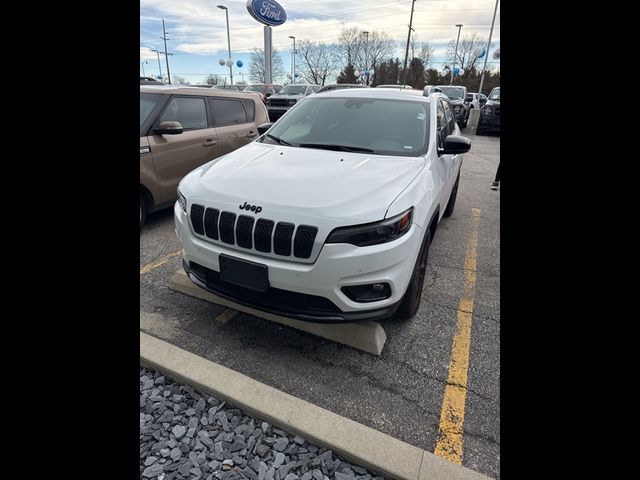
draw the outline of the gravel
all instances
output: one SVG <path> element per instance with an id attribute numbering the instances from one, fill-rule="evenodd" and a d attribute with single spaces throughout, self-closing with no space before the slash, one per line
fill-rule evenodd
<path id="1" fill-rule="evenodd" d="M 385 480 L 361 466 L 350 464 L 330 450 L 310 444 L 301 436 L 290 434 L 264 421 L 255 418 L 207 394 L 196 390 L 191 386 L 178 383 L 150 369 L 140 368 L 140 474 L 142 479 L 165 480 L 191 479 L 220 480 Z"/>

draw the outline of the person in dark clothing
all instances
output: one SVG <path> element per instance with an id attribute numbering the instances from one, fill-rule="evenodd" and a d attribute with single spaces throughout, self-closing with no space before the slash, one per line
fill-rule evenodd
<path id="1" fill-rule="evenodd" d="M 501 172 L 500 167 L 500 162 L 499 164 L 494 181 L 491 186 L 492 191 L 493 190 L 497 190 L 499 186 L 500 182 L 500 176 Z"/>

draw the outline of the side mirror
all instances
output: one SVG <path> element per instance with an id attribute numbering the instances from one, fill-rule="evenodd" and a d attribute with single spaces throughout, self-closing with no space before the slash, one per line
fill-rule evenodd
<path id="1" fill-rule="evenodd" d="M 165 121 L 160 124 L 159 127 L 153 130 L 153 133 L 157 135 L 175 135 L 183 133 L 183 128 L 180 122 L 174 121 Z"/>
<path id="2" fill-rule="evenodd" d="M 482 98 L 479 100 L 480 104 L 485 104 L 487 101 L 487 99 L 482 99 Z"/>
<path id="3" fill-rule="evenodd" d="M 470 95 L 468 94 L 465 99 L 465 101 L 470 102 L 474 101 L 473 100 L 473 95 Z"/>
<path id="4" fill-rule="evenodd" d="M 266 131 L 270 129 L 273 124 L 274 123 L 266 123 L 262 124 L 257 127 L 259 135 L 261 135 L 265 133 Z"/>
<path id="5" fill-rule="evenodd" d="M 264 95 L 267 97 L 271 97 L 269 96 L 274 95 L 272 93 L 268 92 Z"/>
<path id="6" fill-rule="evenodd" d="M 471 143 L 469 139 L 465 137 L 461 136 L 450 135 L 445 138 L 444 145 L 444 149 L 439 152 L 441 154 L 461 154 L 465 153 L 469 151 L 471 147 Z"/>

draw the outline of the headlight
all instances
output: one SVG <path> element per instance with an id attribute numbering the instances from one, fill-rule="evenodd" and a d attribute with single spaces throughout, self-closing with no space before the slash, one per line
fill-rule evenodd
<path id="1" fill-rule="evenodd" d="M 334 229 L 327 238 L 326 243 L 349 243 L 358 246 L 364 246 L 375 245 L 392 241 L 402 236 L 409 231 L 412 218 L 413 206 L 410 209 L 394 217 L 378 222 Z"/>
<path id="2" fill-rule="evenodd" d="M 185 214 L 187 213 L 187 203 L 186 198 L 182 195 L 180 191 L 178 189 L 177 194 L 178 192 L 178 201 L 182 209 Z"/>
<path id="3" fill-rule="evenodd" d="M 291 106 L 295 104 L 296 102 L 296 100 L 294 99 L 291 99 L 287 100 L 287 105 Z"/>

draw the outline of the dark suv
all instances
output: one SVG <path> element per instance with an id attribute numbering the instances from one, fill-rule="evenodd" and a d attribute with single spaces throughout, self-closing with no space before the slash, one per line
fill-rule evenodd
<path id="1" fill-rule="evenodd" d="M 481 108 L 479 121 L 476 130 L 476 134 L 482 134 L 490 130 L 500 132 L 500 87 L 496 87 L 491 92 L 485 105 Z"/>
<path id="2" fill-rule="evenodd" d="M 300 100 L 306 96 L 315 93 L 321 88 L 319 85 L 303 84 L 291 84 L 286 86 L 278 93 L 269 97 L 267 101 L 269 116 L 271 122 L 275 122 L 294 105 Z"/>
<path id="3" fill-rule="evenodd" d="M 467 99 L 467 88 L 463 86 L 443 85 L 437 85 L 432 87 L 432 91 L 439 91 L 448 96 L 453 107 L 456 121 L 461 128 L 465 128 L 468 122 L 470 111 L 469 101 Z"/>

